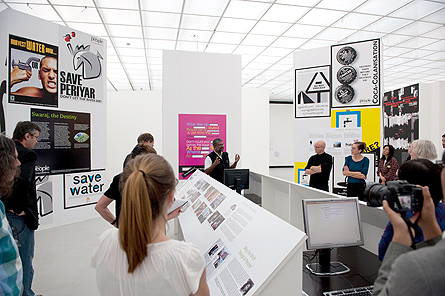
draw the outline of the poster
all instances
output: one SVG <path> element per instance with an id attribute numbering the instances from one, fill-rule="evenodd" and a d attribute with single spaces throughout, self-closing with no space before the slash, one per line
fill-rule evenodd
<path id="1" fill-rule="evenodd" d="M 105 63 L 104 58 L 106 56 L 104 43 L 104 39 L 99 38 L 63 27 L 60 29 L 62 37 L 60 49 L 61 54 L 64 58 L 61 60 L 60 73 L 60 87 L 59 96 L 61 100 L 70 100 L 82 102 L 99 103 L 103 103 L 106 89 L 104 86 L 105 76 L 105 71 L 104 67 Z"/>
<path id="2" fill-rule="evenodd" d="M 183 208 L 181 215 L 178 217 L 185 240 L 198 246 L 205 256 L 207 281 L 211 295 L 254 295 L 295 247 L 304 241 L 306 234 L 289 224 L 200 171 L 196 171 L 181 188 L 176 191 L 175 198 L 189 201 Z"/>
<path id="3" fill-rule="evenodd" d="M 383 124 L 384 128 L 383 145 L 391 144 L 395 149 L 394 156 L 397 160 L 399 164 L 403 163 L 409 155 L 408 150 L 409 143 L 419 138 L 419 87 L 418 83 L 413 85 L 391 91 L 384 94 L 383 103 Z"/>
<path id="4" fill-rule="evenodd" d="M 93 171 L 71 174 L 64 174 L 64 209 L 66 209 L 83 206 L 90 205 L 96 203 L 99 199 L 104 193 L 108 189 L 105 185 L 106 179 L 106 170 L 93 170 Z"/>
<path id="5" fill-rule="evenodd" d="M 330 66 L 317 66 L 319 67 L 304 68 L 295 70 L 295 118 L 324 117 L 330 116 Z"/>
<path id="6" fill-rule="evenodd" d="M 10 89 L 9 94 L 9 103 L 58 107 L 58 98 L 57 94 L 58 84 L 58 46 L 26 38 L 13 35 L 9 35 L 9 85 Z"/>
<path id="7" fill-rule="evenodd" d="M 38 156 L 35 169 L 37 175 L 57 174 L 70 172 L 89 171 L 91 168 L 90 160 L 91 150 L 91 133 L 90 114 L 77 112 L 68 111 L 37 109 L 31 108 L 30 113 L 31 121 L 39 125 L 42 131 L 40 134 L 38 141 L 34 148 Z"/>
<path id="8" fill-rule="evenodd" d="M 182 174 L 192 168 L 204 168 L 205 157 L 213 151 L 212 141 L 217 138 L 223 139 L 224 144 L 226 139 L 226 115 L 190 114 L 178 114 L 178 120 L 179 126 L 178 130 L 179 138 L 179 179 L 183 179 Z"/>
<path id="9" fill-rule="evenodd" d="M 380 107 L 381 85 L 381 56 L 380 39 L 364 41 L 331 46 L 332 85 L 331 92 L 331 104 L 332 108 L 338 108 L 372 106 Z"/>

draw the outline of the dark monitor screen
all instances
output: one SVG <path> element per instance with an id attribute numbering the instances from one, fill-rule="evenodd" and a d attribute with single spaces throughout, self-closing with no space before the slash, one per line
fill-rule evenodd
<path id="1" fill-rule="evenodd" d="M 308 237 L 307 242 L 307 249 L 312 250 L 329 249 L 322 252 L 329 253 L 331 248 L 351 246 L 359 246 L 364 244 L 359 205 L 358 198 L 333 198 L 311 199 L 303 200 L 303 212 L 305 229 Z M 324 274 L 326 270 L 322 266 L 316 268 L 319 272 L 318 274 Z M 332 262 L 321 262 L 320 258 L 320 265 L 324 264 L 332 266 Z M 340 272 L 330 270 L 325 273 L 340 274 Z M 325 257 L 331 257 L 327 253 Z"/>
<path id="2" fill-rule="evenodd" d="M 225 169 L 224 172 L 224 184 L 230 188 L 235 189 L 236 189 L 239 194 L 241 189 L 249 189 L 249 169 Z"/>

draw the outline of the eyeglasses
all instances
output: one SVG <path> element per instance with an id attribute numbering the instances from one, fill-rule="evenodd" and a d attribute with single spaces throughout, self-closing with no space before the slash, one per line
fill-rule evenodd
<path id="1" fill-rule="evenodd" d="M 36 136 L 32 134 L 29 135 L 33 138 L 39 139 L 40 135 L 38 136 Z"/>

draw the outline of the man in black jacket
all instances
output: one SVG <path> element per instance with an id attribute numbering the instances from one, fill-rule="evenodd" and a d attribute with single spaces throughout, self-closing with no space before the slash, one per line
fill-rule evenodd
<path id="1" fill-rule="evenodd" d="M 38 226 L 38 220 L 37 201 L 35 177 L 35 163 L 37 159 L 37 154 L 32 150 L 36 144 L 41 131 L 40 127 L 35 123 L 28 121 L 18 122 L 14 131 L 13 136 L 18 154 L 18 159 L 21 163 L 21 168 L 20 177 L 16 180 L 11 197 L 4 201 L 8 220 L 12 229 L 13 235 L 17 242 L 21 260 L 23 267 L 23 285 L 24 287 L 23 296 L 35 295 L 31 288 L 34 270 L 33 271 L 32 262 L 34 254 L 34 233 Z"/>
<path id="2" fill-rule="evenodd" d="M 235 154 L 235 162 L 230 165 L 229 156 L 227 152 L 223 152 L 224 150 L 224 144 L 221 138 L 217 138 L 213 140 L 213 152 L 206 156 L 205 163 L 205 173 L 209 175 L 223 184 L 224 178 L 224 169 L 229 168 L 236 168 L 238 162 L 240 158 L 239 154 Z"/>
<path id="3" fill-rule="evenodd" d="M 326 142 L 319 140 L 314 145 L 315 155 L 311 156 L 309 160 L 305 169 L 305 174 L 310 175 L 310 179 L 309 186 L 315 188 L 326 191 L 329 191 L 328 183 L 331 170 L 332 166 L 332 156 L 325 152 Z"/>

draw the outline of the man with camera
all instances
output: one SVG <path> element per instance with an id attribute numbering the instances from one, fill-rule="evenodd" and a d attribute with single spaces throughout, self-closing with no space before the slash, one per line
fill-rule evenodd
<path id="1" fill-rule="evenodd" d="M 443 197 L 440 176 L 440 169 L 430 161 L 426 159 L 415 159 L 402 164 L 399 169 L 399 181 L 388 181 L 386 187 L 378 183 L 368 183 L 364 193 L 364 198 L 367 202 L 369 206 L 381 206 L 384 199 L 388 201 L 391 207 L 402 213 L 407 218 L 411 218 L 411 216 L 422 208 L 423 196 L 420 188 L 415 185 L 428 186 L 432 198 L 435 205 L 435 211 L 436 219 L 442 230 L 445 230 L 445 206 L 441 201 Z M 383 260 L 387 249 L 393 237 L 393 225 L 389 221 L 381 237 L 379 244 L 378 251 L 379 260 Z M 424 237 L 421 228 L 417 226 L 413 237 L 414 244 L 424 241 Z"/>
<path id="2" fill-rule="evenodd" d="M 373 295 L 426 295 L 430 296 L 443 295 L 445 290 L 445 245 L 445 239 L 442 238 L 442 231 L 436 218 L 435 211 L 435 206 L 429 188 L 426 186 L 422 188 L 423 204 L 421 211 L 417 211 L 409 220 L 408 224 L 399 212 L 394 211 L 394 205 L 390 206 L 387 200 L 383 200 L 383 209 L 388 216 L 394 228 L 394 234 L 379 271 L 379 273 L 374 285 Z M 423 232 L 425 241 L 414 246 L 416 250 L 412 247 L 413 242 L 410 223 L 419 225 Z M 441 177 L 442 185 L 445 185 L 445 170 L 442 168 Z M 445 153 L 442 160 L 445 161 Z"/>

